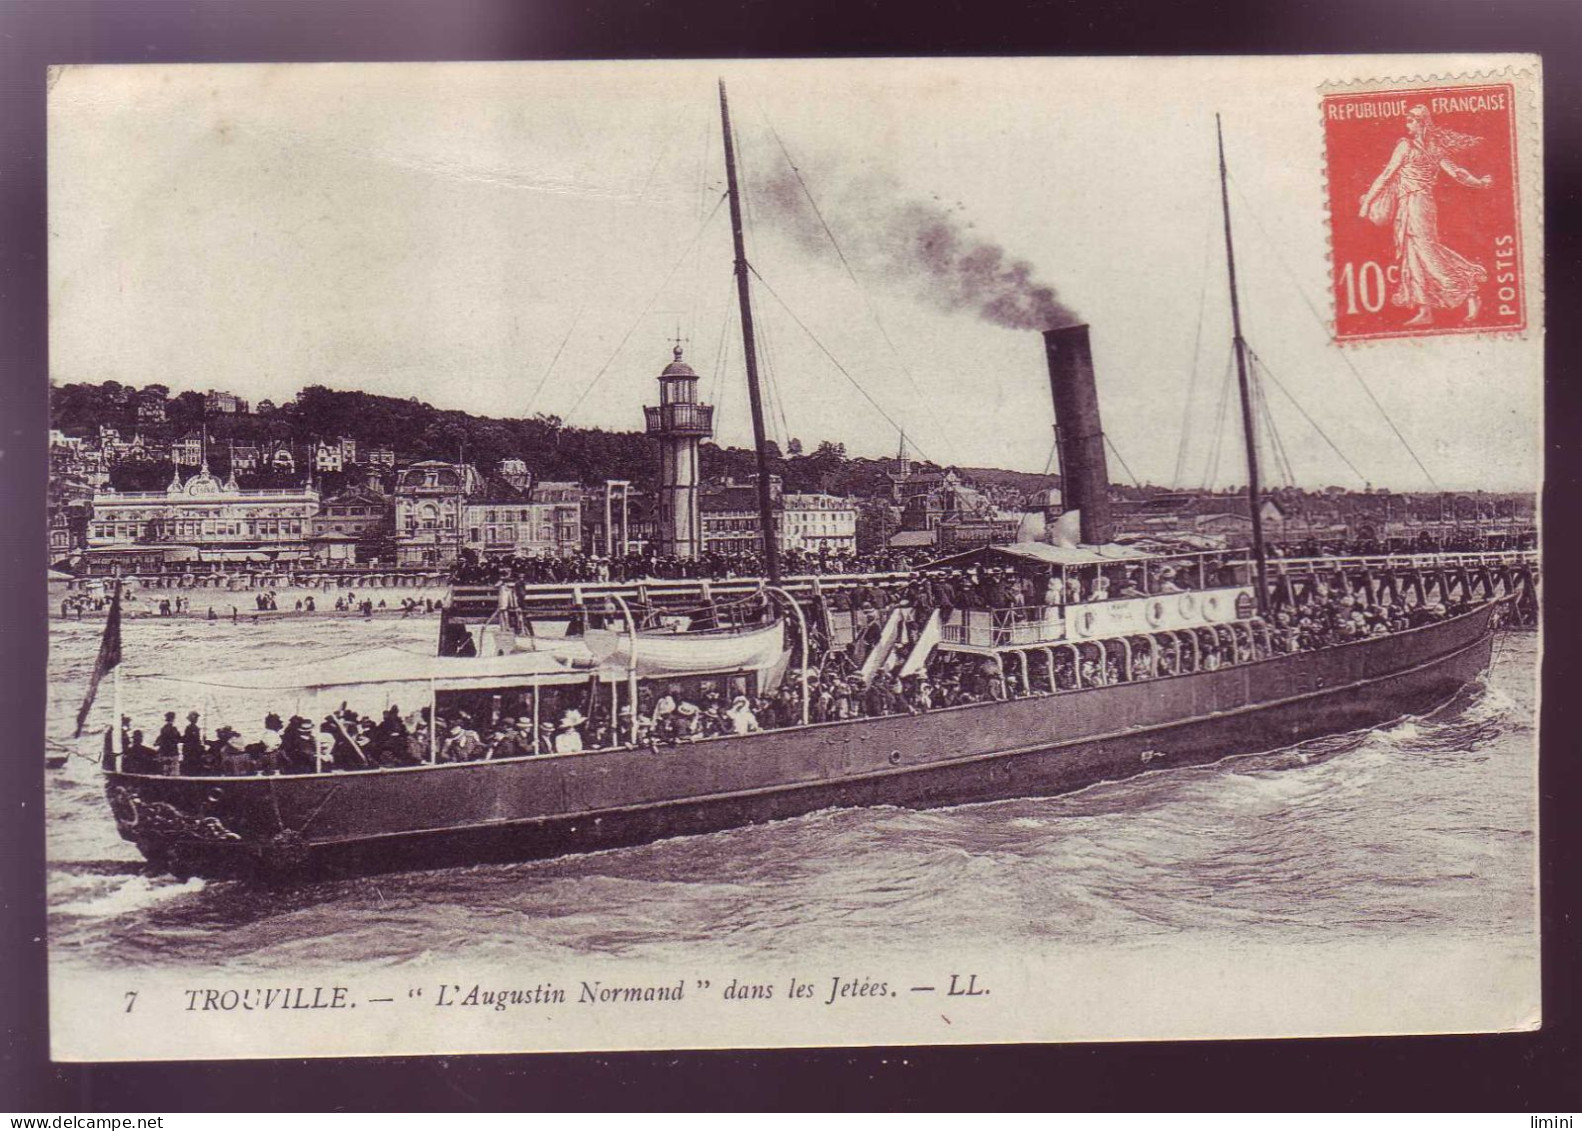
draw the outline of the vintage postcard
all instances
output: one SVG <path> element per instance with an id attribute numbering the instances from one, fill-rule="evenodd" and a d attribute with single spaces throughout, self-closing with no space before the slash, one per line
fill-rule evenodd
<path id="1" fill-rule="evenodd" d="M 1540 1024 L 1536 801 L 1543 302 L 1540 61 L 1528 56 L 106 66 L 56 68 L 49 88 L 50 374 L 48 869 L 52 1054 L 68 1061 L 580 1050 L 1177 1039 L 1510 1031 Z"/>

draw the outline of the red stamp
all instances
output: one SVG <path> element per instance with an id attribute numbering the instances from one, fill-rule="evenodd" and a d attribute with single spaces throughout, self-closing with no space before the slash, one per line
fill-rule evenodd
<path id="1" fill-rule="evenodd" d="M 1323 97 L 1335 338 L 1341 341 L 1452 333 L 1516 331 L 1526 328 L 1528 303 L 1522 258 L 1515 88 L 1508 84 L 1470 84 L 1365 92 L 1326 93 Z"/>

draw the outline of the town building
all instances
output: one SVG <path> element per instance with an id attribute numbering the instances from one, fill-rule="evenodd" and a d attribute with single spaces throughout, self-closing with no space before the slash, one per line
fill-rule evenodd
<path id="1" fill-rule="evenodd" d="M 700 510 L 704 552 L 723 554 L 761 553 L 763 549 L 762 529 L 756 484 L 727 479 L 723 484 L 707 486 L 700 490 Z M 778 530 L 782 522 L 779 512 L 782 498 L 780 476 L 770 476 L 771 504 Z"/>
<path id="2" fill-rule="evenodd" d="M 92 513 L 93 487 L 82 479 L 68 476 L 51 478 L 47 504 L 49 559 L 52 565 L 74 558 L 87 549 L 88 528 Z"/>
<path id="3" fill-rule="evenodd" d="M 660 554 L 693 559 L 705 545 L 700 499 L 698 450 L 701 440 L 713 435 L 713 407 L 698 401 L 698 375 L 683 359 L 683 349 L 678 343 L 673 349 L 673 361 L 660 373 L 660 405 L 645 407 L 646 432 L 659 442 L 661 461 L 659 488 Z"/>
<path id="4" fill-rule="evenodd" d="M 146 390 L 138 397 L 136 409 L 136 418 L 139 425 L 160 424 L 165 423 L 167 415 L 165 395 Z"/>
<path id="5" fill-rule="evenodd" d="M 344 467 L 343 450 L 340 443 L 320 439 L 309 442 L 305 456 L 307 464 L 317 472 L 340 472 Z"/>
<path id="6" fill-rule="evenodd" d="M 247 401 L 231 393 L 211 389 L 204 396 L 204 412 L 230 415 L 247 414 L 249 409 Z"/>
<path id="7" fill-rule="evenodd" d="M 914 471 L 902 453 L 900 472 L 891 474 L 894 494 L 901 496 L 901 529 L 890 536 L 889 545 L 892 549 L 933 550 L 944 553 L 997 543 L 1014 541 L 1022 514 L 1009 514 L 996 507 L 985 493 L 971 486 L 953 469 L 938 471 Z"/>
<path id="8" fill-rule="evenodd" d="M 322 498 L 318 514 L 313 518 L 312 531 L 314 535 L 345 534 L 359 539 L 389 531 L 393 521 L 393 500 L 366 485 L 359 484 Z"/>
<path id="9" fill-rule="evenodd" d="M 531 475 L 525 462 L 518 458 L 508 458 L 500 461 L 498 472 L 501 478 L 517 490 L 526 492 L 531 486 Z"/>
<path id="10" fill-rule="evenodd" d="M 483 481 L 474 466 L 429 460 L 419 462 L 398 471 L 394 491 L 394 532 L 396 563 L 401 566 L 450 566 L 459 559 L 464 537 L 464 511 L 468 500 L 482 494 Z"/>
<path id="11" fill-rule="evenodd" d="M 855 553 L 857 545 L 857 506 L 854 500 L 826 494 L 806 494 L 791 493 L 782 495 L 782 507 L 778 517 L 778 535 L 782 548 L 812 553 Z"/>
<path id="12" fill-rule="evenodd" d="M 200 467 L 204 459 L 204 439 L 201 431 L 190 431 L 171 444 L 171 460 L 178 467 Z M 141 436 L 135 438 L 140 442 Z M 121 458 L 127 458 L 124 454 Z"/>
<path id="13" fill-rule="evenodd" d="M 626 481 L 612 480 L 597 488 L 584 488 L 582 492 L 583 537 L 585 552 L 599 556 L 640 555 L 658 544 L 659 532 L 657 501 L 652 494 L 636 490 Z"/>
<path id="14" fill-rule="evenodd" d="M 1114 506 L 1117 533 L 1166 538 L 1190 536 L 1212 538 L 1228 545 L 1243 546 L 1251 543 L 1251 522 L 1249 502 L 1244 494 L 1202 493 L 1164 493 L 1140 500 L 1118 500 Z M 1286 537 L 1286 507 L 1274 497 L 1260 499 L 1260 513 L 1266 541 L 1280 541 Z"/>
<path id="15" fill-rule="evenodd" d="M 464 545 L 485 557 L 520 555 L 543 557 L 566 557 L 580 552 L 582 545 L 582 508 L 580 500 L 565 502 L 532 502 L 517 492 L 486 492 L 482 497 L 466 501 L 464 508 L 465 532 Z"/>
<path id="16" fill-rule="evenodd" d="M 104 463 L 113 466 L 128 462 L 154 462 L 160 459 L 169 457 L 171 450 L 163 445 L 150 443 L 144 439 L 141 432 L 137 432 L 128 440 L 115 439 L 107 443 L 103 449 Z"/>
<path id="17" fill-rule="evenodd" d="M 533 501 L 543 503 L 558 503 L 581 502 L 583 498 L 583 489 L 579 483 L 567 481 L 540 481 L 530 487 L 530 494 Z"/>
<path id="18" fill-rule="evenodd" d="M 319 494 L 310 485 L 284 490 L 241 490 L 232 477 L 222 483 L 204 464 L 198 473 L 183 481 L 178 471 L 164 491 L 120 492 L 107 488 L 94 492 L 87 534 L 87 556 L 91 568 L 121 565 L 155 565 L 166 562 L 286 561 L 309 557 L 313 518 L 319 510 Z"/>
<path id="19" fill-rule="evenodd" d="M 228 448 L 230 467 L 233 473 L 241 472 L 256 473 L 260 467 L 260 454 L 258 446 L 254 444 L 239 444 L 231 443 Z"/>
<path id="20" fill-rule="evenodd" d="M 367 466 L 387 470 L 394 470 L 396 463 L 396 457 L 393 449 L 382 447 L 366 447 L 362 448 L 364 460 Z"/>
<path id="21" fill-rule="evenodd" d="M 77 474 L 83 470 L 88 452 L 93 451 L 95 455 L 99 454 L 95 449 L 85 449 L 82 438 L 70 436 L 58 430 L 53 429 L 49 431 L 48 452 L 50 474 L 61 476 Z"/>
<path id="22" fill-rule="evenodd" d="M 277 443 L 269 454 L 267 461 L 267 468 L 278 474 L 286 474 L 295 475 L 297 467 L 296 458 L 289 444 L 285 442 Z"/>

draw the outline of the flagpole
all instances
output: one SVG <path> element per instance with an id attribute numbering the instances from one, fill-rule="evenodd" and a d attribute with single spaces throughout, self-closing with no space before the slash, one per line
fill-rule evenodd
<path id="1" fill-rule="evenodd" d="M 125 753 L 124 748 L 121 721 L 123 716 L 122 703 L 122 689 L 121 666 L 119 662 L 114 668 L 112 673 L 113 739 L 112 751 L 118 756 Z"/>

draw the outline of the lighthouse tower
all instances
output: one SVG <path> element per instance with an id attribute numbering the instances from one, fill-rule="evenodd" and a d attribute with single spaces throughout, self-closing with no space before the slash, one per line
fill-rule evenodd
<path id="1" fill-rule="evenodd" d="M 645 407 L 647 433 L 659 441 L 661 457 L 659 496 L 659 518 L 660 554 L 693 559 L 702 551 L 698 452 L 700 441 L 711 436 L 713 406 L 698 402 L 698 374 L 682 360 L 682 346 L 675 345 L 673 361 L 660 373 L 660 405 Z"/>

